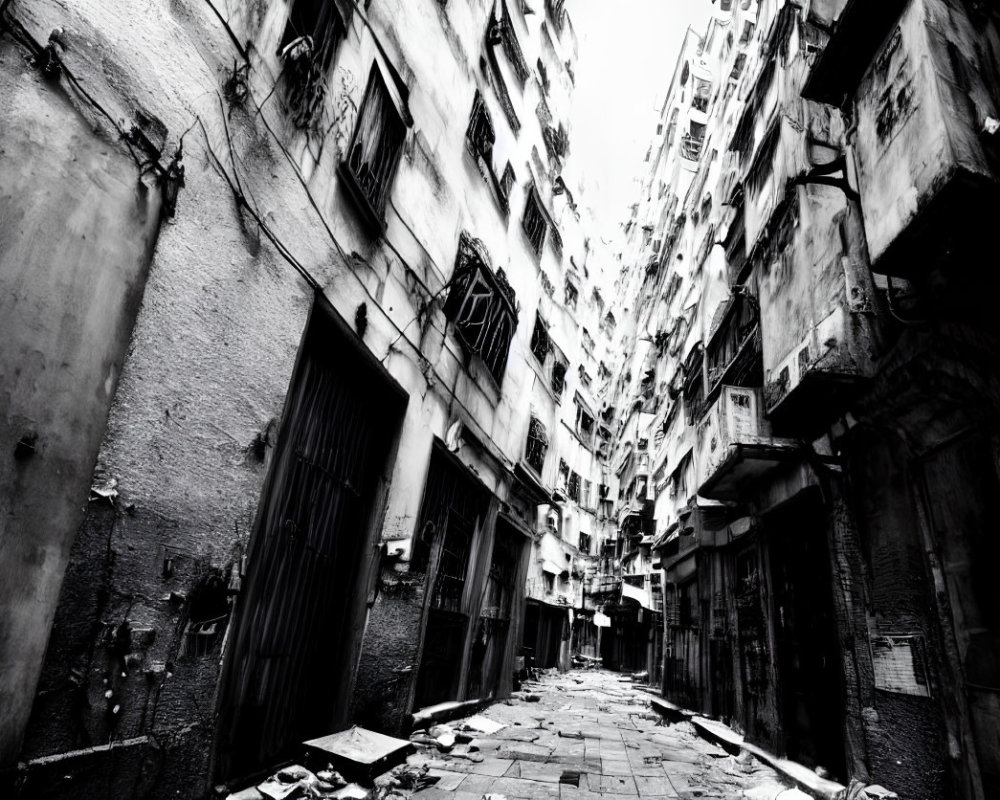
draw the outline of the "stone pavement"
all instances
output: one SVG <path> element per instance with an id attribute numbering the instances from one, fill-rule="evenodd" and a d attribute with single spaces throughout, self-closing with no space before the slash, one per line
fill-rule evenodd
<path id="1" fill-rule="evenodd" d="M 465 758 L 463 746 L 452 753 L 442 753 L 432 746 L 422 746 L 408 760 L 413 767 L 427 765 L 438 783 L 413 794 L 413 800 L 481 800 L 489 795 L 528 800 L 557 797 L 563 800 L 627 800 L 631 797 L 652 798 L 746 798 L 750 800 L 795 800 L 809 797 L 781 782 L 778 774 L 746 753 L 737 758 L 699 737 L 689 721 L 670 725 L 650 708 L 650 695 L 613 672 L 590 670 L 543 676 L 538 683 L 529 683 L 513 699 L 492 705 L 481 715 L 505 726 L 491 735 L 473 734 L 472 750 L 483 756 L 482 761 Z M 463 720 L 451 722 L 448 727 L 461 731 Z"/>

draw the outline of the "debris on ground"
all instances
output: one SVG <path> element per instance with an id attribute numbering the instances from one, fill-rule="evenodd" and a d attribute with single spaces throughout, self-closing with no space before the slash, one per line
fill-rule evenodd
<path id="1" fill-rule="evenodd" d="M 338 772 L 330 768 L 315 773 L 300 765 L 292 765 L 282 769 L 255 788 L 258 795 L 269 800 L 297 800 L 297 798 L 335 798 L 346 797 L 338 793 L 345 787 L 346 782 Z M 254 796 L 252 788 L 230 796 L 229 800 L 252 800 Z"/>

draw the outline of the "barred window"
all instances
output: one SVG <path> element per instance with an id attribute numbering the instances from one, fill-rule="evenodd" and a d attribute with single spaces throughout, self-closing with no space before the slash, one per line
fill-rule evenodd
<path id="1" fill-rule="evenodd" d="M 502 382 L 508 358 L 510 345 L 517 327 L 516 297 L 502 270 L 492 271 L 488 265 L 488 256 L 482 243 L 463 233 L 460 242 L 450 291 L 444 309 L 446 316 L 453 321 L 460 340 L 466 349 L 480 357 L 497 383 Z"/>
<path id="2" fill-rule="evenodd" d="M 580 500 L 580 475 L 574 471 L 570 473 L 567 485 L 567 493 L 570 499 L 579 504 Z"/>
<path id="3" fill-rule="evenodd" d="M 384 213 L 390 187 L 398 166 L 405 137 L 406 125 L 392 97 L 378 66 L 373 64 L 364 98 L 345 161 L 341 166 L 348 187 L 369 223 L 380 232 L 385 228 Z"/>
<path id="4" fill-rule="evenodd" d="M 547 227 L 547 223 L 536 191 L 533 186 L 527 194 L 524 215 L 522 219 L 522 227 L 536 255 L 540 254 L 544 243 Z"/>
<path id="5" fill-rule="evenodd" d="M 547 433 L 545 427 L 536 417 L 532 416 L 530 419 L 526 444 L 525 459 L 530 467 L 540 476 L 543 471 L 545 458 L 548 447 Z"/>

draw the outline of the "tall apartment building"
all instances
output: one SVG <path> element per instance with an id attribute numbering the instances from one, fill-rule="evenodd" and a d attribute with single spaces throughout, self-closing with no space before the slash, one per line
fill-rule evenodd
<path id="1" fill-rule="evenodd" d="M 608 427 L 604 420 L 614 319 L 611 283 L 588 241 L 592 226 L 572 168 L 570 124 L 577 42 L 563 1 L 309 0 L 32 3 L 0 3 L 0 302 L 3 466 L 0 470 L 0 768 L 28 794 L 74 797 L 192 797 L 272 765 L 305 738 L 357 724 L 398 733 L 415 709 L 444 702 L 508 694 L 523 639 L 532 651 L 560 646 L 606 525 Z"/>
<path id="2" fill-rule="evenodd" d="M 616 378 L 620 425 L 613 466 L 625 479 L 617 549 L 662 586 L 662 690 L 669 699 L 734 723 L 750 740 L 838 776 L 882 784 L 913 797 L 1000 798 L 1000 595 L 993 585 L 997 484 L 998 346 L 990 231 L 997 211 L 1000 50 L 997 12 L 991 4 L 953 0 L 845 1 L 720 0 L 704 33 L 688 31 L 648 156 L 649 170 L 628 222 L 618 306 L 629 309 L 629 351 Z M 647 598 L 632 598 L 630 569 L 617 563 L 620 602 L 634 618 Z M 645 629 L 633 651 L 656 643 Z"/>

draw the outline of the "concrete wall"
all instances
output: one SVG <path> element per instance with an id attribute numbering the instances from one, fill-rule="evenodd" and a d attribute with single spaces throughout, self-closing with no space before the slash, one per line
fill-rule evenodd
<path id="1" fill-rule="evenodd" d="M 4 521 L 0 542 L 0 702 L 0 765 L 15 759 L 29 711 L 72 542 L 86 510 L 94 465 L 144 286 L 160 223 L 161 196 L 154 179 L 144 177 L 124 146 L 90 108 L 79 109 L 80 98 L 25 63 L 25 50 L 5 37 L 0 40 L 0 92 L 5 98 L 4 123 L 0 129 L 0 267 L 4 288 L 0 302 L 0 336 L 4 342 L 0 365 L 5 389 L 0 395 L 0 487 L 0 507 Z"/>

